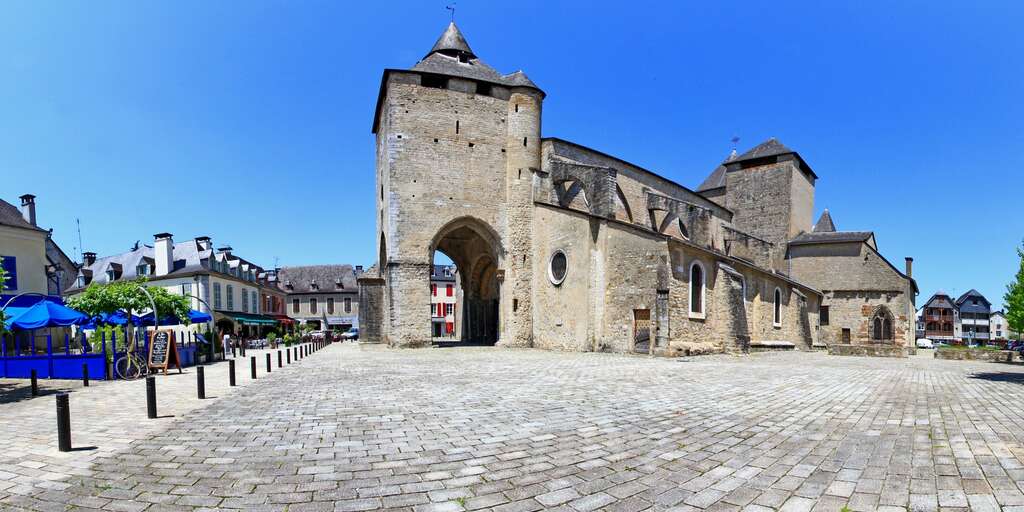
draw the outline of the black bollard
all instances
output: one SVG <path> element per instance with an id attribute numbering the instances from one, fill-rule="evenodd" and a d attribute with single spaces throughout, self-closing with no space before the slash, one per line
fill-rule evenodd
<path id="1" fill-rule="evenodd" d="M 266 353 L 266 370 L 269 374 L 272 370 L 272 366 L 271 355 L 270 353 Z"/>
<path id="2" fill-rule="evenodd" d="M 37 377 L 37 370 L 33 369 L 30 372 L 30 380 L 31 396 L 39 396 L 39 391 Z"/>
<path id="3" fill-rule="evenodd" d="M 157 416 L 156 393 L 156 387 L 155 378 L 149 375 L 146 379 L 147 414 L 149 419 L 155 419 Z"/>
<path id="4" fill-rule="evenodd" d="M 231 351 L 232 358 L 236 357 L 236 347 L 233 345 L 232 344 Z"/>
<path id="5" fill-rule="evenodd" d="M 257 378 L 256 369 L 256 360 L 255 356 L 251 356 L 250 360 L 251 364 L 251 379 L 255 379 Z"/>
<path id="6" fill-rule="evenodd" d="M 228 361 L 229 363 L 229 385 L 233 387 L 236 386 L 235 360 L 232 359 Z"/>
<path id="7" fill-rule="evenodd" d="M 90 384 L 89 379 L 89 371 L 87 363 L 82 363 L 82 378 L 84 387 L 89 387 Z"/>
<path id="8" fill-rule="evenodd" d="M 278 368 L 282 368 L 282 353 L 279 349 L 277 352 L 277 364 Z"/>
<path id="9" fill-rule="evenodd" d="M 286 362 L 287 364 L 291 364 L 292 355 L 291 353 L 291 349 L 290 347 L 286 347 L 285 351 L 286 357 Z"/>
<path id="10" fill-rule="evenodd" d="M 103 363 L 104 369 L 104 380 L 108 380 L 107 381 L 111 380 L 111 365 L 107 363 L 106 359 Z"/>
<path id="11" fill-rule="evenodd" d="M 197 366 L 197 389 L 198 399 L 205 399 L 205 384 L 204 367 L 200 366 Z"/>
<path id="12" fill-rule="evenodd" d="M 67 393 L 60 393 L 56 395 L 57 431 L 59 451 L 63 452 L 67 452 L 71 451 L 70 415 L 69 402 L 69 398 Z"/>
<path id="13" fill-rule="evenodd" d="M 244 342 L 240 344 L 241 356 L 244 357 L 246 356 L 246 343 Z"/>

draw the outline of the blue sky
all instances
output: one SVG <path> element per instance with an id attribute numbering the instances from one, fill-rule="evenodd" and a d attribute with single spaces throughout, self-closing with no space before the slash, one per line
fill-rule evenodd
<path id="1" fill-rule="evenodd" d="M 741 151 L 773 135 L 800 153 L 818 174 L 815 215 L 829 207 L 840 230 L 875 230 L 881 252 L 900 268 L 906 255 L 913 255 L 923 303 L 937 288 L 958 294 L 975 287 L 997 305 L 1018 264 L 1014 250 L 1024 236 L 1020 211 L 1024 161 L 1024 36 L 1017 25 L 1024 16 L 1024 3 L 1016 2 L 569 2 L 520 1 L 512 4 L 459 0 L 455 17 L 478 56 L 503 73 L 522 69 L 547 92 L 543 131 L 619 156 L 694 188 L 728 152 L 735 134 Z M 387 2 L 151 1 L 57 2 L 14 1 L 0 5 L 0 198 L 14 203 L 23 192 L 38 195 L 39 219 L 68 253 L 79 253 L 74 218 L 80 218 L 85 249 L 105 254 L 126 250 L 137 240 L 150 243 L 155 232 L 170 231 L 180 240 L 206 234 L 263 266 L 345 262 L 370 265 L 374 255 L 374 147 L 370 127 L 382 68 L 411 66 L 426 53 L 449 20 L 444 1 Z"/>

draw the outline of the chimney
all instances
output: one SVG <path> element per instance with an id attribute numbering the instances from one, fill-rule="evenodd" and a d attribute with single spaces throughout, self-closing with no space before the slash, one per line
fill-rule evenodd
<path id="1" fill-rule="evenodd" d="M 360 274 L 363 273 L 363 265 L 356 265 L 355 268 L 355 272 L 356 274 Z"/>
<path id="2" fill-rule="evenodd" d="M 229 246 L 223 246 L 217 249 L 217 253 L 222 253 L 228 256 L 230 256 L 233 249 Z"/>
<path id="3" fill-rule="evenodd" d="M 173 243 L 172 234 L 168 233 L 159 233 L 154 235 L 155 242 L 154 244 L 155 276 L 163 276 L 169 274 L 173 267 Z"/>
<path id="4" fill-rule="evenodd" d="M 212 247 L 212 242 L 210 237 L 206 236 L 200 236 L 195 238 L 198 248 L 203 251 L 210 250 Z"/>
<path id="5" fill-rule="evenodd" d="M 37 226 L 36 215 L 35 196 L 31 194 L 27 194 L 20 196 L 21 201 L 21 210 L 24 220 L 34 226 Z"/>
<path id="6" fill-rule="evenodd" d="M 83 252 L 82 257 L 83 262 L 83 266 L 90 266 L 94 264 L 96 260 L 97 254 L 94 252 Z"/>
<path id="7" fill-rule="evenodd" d="M 905 260 L 906 261 L 905 266 L 905 273 L 907 277 L 912 278 L 913 258 L 911 257 L 906 257 Z"/>

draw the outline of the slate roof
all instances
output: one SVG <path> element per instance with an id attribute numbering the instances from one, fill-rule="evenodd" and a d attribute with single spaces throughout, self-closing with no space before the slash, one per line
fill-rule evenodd
<path id="1" fill-rule="evenodd" d="M 496 83 L 508 86 L 524 86 L 539 89 L 521 70 L 507 75 L 502 75 L 478 58 L 469 46 L 465 38 L 457 26 L 451 22 L 425 57 L 413 66 L 412 70 L 466 78 Z"/>
<path id="2" fill-rule="evenodd" d="M 874 236 L 873 232 L 867 231 L 835 231 L 831 232 L 822 232 L 802 233 L 788 242 L 791 245 L 816 244 L 823 243 L 838 243 L 861 242 L 867 242 Z"/>
<path id="3" fill-rule="evenodd" d="M 734 150 L 720 165 L 716 167 L 698 187 L 697 192 L 710 190 L 726 186 L 726 174 L 728 170 L 728 164 L 734 164 L 768 157 L 794 154 L 803 167 L 813 178 L 817 178 L 816 174 L 806 164 L 798 154 L 774 138 L 770 138 L 738 156 Z"/>
<path id="4" fill-rule="evenodd" d="M 981 293 L 974 289 L 971 289 L 960 296 L 956 301 L 957 306 L 961 311 L 974 312 L 989 312 L 991 304 Z M 973 298 L 980 299 L 981 303 L 976 305 L 972 304 L 967 300 Z"/>
<path id="5" fill-rule="evenodd" d="M 456 269 L 455 265 L 441 265 L 435 264 L 432 269 L 431 280 L 434 281 L 449 281 L 454 282 L 455 280 Z M 445 275 L 445 269 L 450 267 L 451 271 L 449 275 Z"/>
<path id="6" fill-rule="evenodd" d="M 934 294 L 926 301 L 922 307 L 941 308 L 953 308 L 955 307 L 951 298 L 944 292 L 940 290 Z"/>
<path id="7" fill-rule="evenodd" d="M 438 39 L 432 48 L 430 53 L 437 52 L 453 52 L 462 53 L 471 56 L 475 56 L 461 32 L 456 25 L 452 21 Z"/>
<path id="8" fill-rule="evenodd" d="M 278 280 L 281 289 L 288 293 L 338 293 L 347 292 L 356 293 L 358 289 L 356 280 L 358 276 L 353 266 L 348 264 L 334 264 L 332 265 L 321 265 L 282 267 L 278 272 Z M 342 281 L 338 286 L 338 279 Z M 312 287 L 315 281 L 316 287 Z"/>
<path id="9" fill-rule="evenodd" d="M 38 231 L 47 231 L 26 221 L 22 215 L 20 208 L 0 199 L 0 225 L 4 225 L 12 227 L 27 229 Z"/>
<path id="10" fill-rule="evenodd" d="M 138 277 L 137 267 L 144 261 L 152 265 L 155 260 L 155 251 L 152 246 L 142 245 L 136 249 L 118 254 L 97 258 L 92 265 L 84 266 L 79 270 L 91 272 L 92 278 L 91 283 L 105 283 L 110 282 L 106 272 L 110 269 L 114 269 L 119 275 L 115 274 L 115 280 L 130 280 Z M 168 276 L 206 269 L 203 261 L 209 258 L 213 252 L 212 250 L 201 250 L 196 241 L 194 239 L 175 243 L 173 249 L 173 266 Z M 78 289 L 76 284 L 70 289 Z M 155 276 L 162 279 L 166 276 Z"/>
<path id="11" fill-rule="evenodd" d="M 740 162 L 773 156 L 796 153 L 776 139 L 772 137 L 735 158 L 732 162 Z"/>
<path id="12" fill-rule="evenodd" d="M 836 232 L 836 228 L 828 209 L 825 209 L 812 230 L 815 233 Z"/>
<path id="13" fill-rule="evenodd" d="M 719 188 L 725 186 L 726 169 L 726 165 L 737 158 L 737 154 L 734 149 L 727 158 L 711 172 L 707 178 L 699 185 L 696 191 L 700 192 Z"/>

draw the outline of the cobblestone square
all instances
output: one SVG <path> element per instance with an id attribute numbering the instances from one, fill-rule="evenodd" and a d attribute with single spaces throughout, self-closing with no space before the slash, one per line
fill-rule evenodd
<path id="1" fill-rule="evenodd" d="M 226 363 L 206 367 L 209 400 L 196 400 L 194 371 L 157 379 L 161 419 L 147 420 L 142 381 L 70 385 L 73 441 L 75 452 L 57 452 L 53 396 L 18 397 L 0 404 L 0 507 L 9 510 L 190 510 L 347 511 L 385 509 L 418 511 L 655 510 L 1024 510 L 1022 427 L 1024 369 L 1016 365 L 930 359 L 930 354 L 904 359 L 837 357 L 815 352 L 672 359 L 620 355 L 483 348 L 386 350 L 336 344 L 292 364 L 265 375 L 263 351 L 255 351 L 260 378 L 250 381 L 248 361 L 238 361 L 238 388 L 227 388 Z M 4 390 L 20 381 L 4 381 Z"/>

